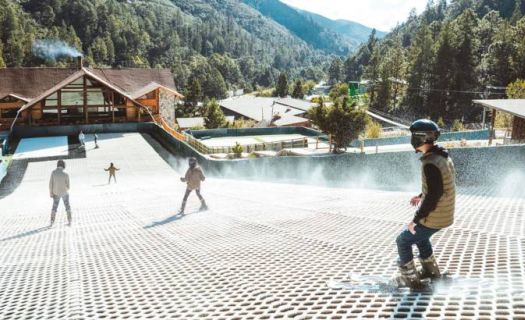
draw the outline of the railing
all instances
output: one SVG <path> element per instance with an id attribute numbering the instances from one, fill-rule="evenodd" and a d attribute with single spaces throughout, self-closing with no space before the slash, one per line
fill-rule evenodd
<path id="1" fill-rule="evenodd" d="M 281 141 L 263 143 L 253 144 L 246 144 L 242 145 L 244 152 L 250 153 L 256 151 L 278 151 L 289 148 L 308 148 L 308 140 L 305 136 L 305 138 L 301 138 Z M 229 153 L 233 153 L 233 146 L 209 147 L 197 139 L 188 134 L 185 134 L 187 142 L 194 148 L 201 153 L 206 154 Z"/>
<path id="2" fill-rule="evenodd" d="M 155 123 L 161 127 L 167 132 L 177 139 L 181 141 L 187 141 L 186 136 L 180 133 L 174 129 L 169 126 L 163 118 L 159 115 L 155 115 L 154 119 Z"/>

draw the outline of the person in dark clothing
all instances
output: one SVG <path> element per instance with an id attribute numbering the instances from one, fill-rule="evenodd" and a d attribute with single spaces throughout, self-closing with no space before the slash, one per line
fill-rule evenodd
<path id="1" fill-rule="evenodd" d="M 398 263 L 399 267 L 399 275 L 393 279 L 398 286 L 407 286 L 413 288 L 421 287 L 421 278 L 437 278 L 441 275 L 435 258 L 430 240 L 431 236 L 443 228 L 452 225 L 454 219 L 455 201 L 455 172 L 454 165 L 446 150 L 435 144 L 440 134 L 439 127 L 433 122 L 426 119 L 414 121 L 410 129 L 412 136 L 411 143 L 417 152 L 424 153 L 420 159 L 422 163 L 422 193 L 409 200 L 412 206 L 419 206 L 412 220 L 407 227 L 396 239 L 399 257 Z M 418 271 L 415 264 L 412 249 L 412 245 L 416 245 L 419 251 L 419 257 L 422 269 Z"/>

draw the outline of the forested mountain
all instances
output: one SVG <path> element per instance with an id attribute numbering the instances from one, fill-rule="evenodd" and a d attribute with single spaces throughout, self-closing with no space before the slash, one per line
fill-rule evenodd
<path id="1" fill-rule="evenodd" d="M 258 10 L 264 15 L 274 20 L 314 47 L 322 50 L 328 54 L 332 54 L 345 55 L 354 50 L 361 42 L 343 36 L 334 30 L 320 23 L 310 16 L 277 0 L 242 0 L 247 4 Z"/>
<path id="2" fill-rule="evenodd" d="M 371 33 L 373 29 L 358 23 L 352 21 L 344 20 L 333 20 L 325 17 L 318 14 L 298 9 L 295 9 L 300 13 L 305 16 L 312 19 L 316 23 L 321 26 L 327 29 L 335 31 L 347 41 L 350 43 L 353 49 L 359 47 L 362 43 L 366 42 Z M 380 31 L 376 31 L 376 38 L 383 38 L 386 34 L 386 32 Z"/>
<path id="3" fill-rule="evenodd" d="M 404 115 L 411 118 L 418 116 L 430 117 L 435 120 L 442 115 L 448 123 L 455 119 L 467 121 L 479 120 L 481 109 L 472 105 L 471 100 L 487 97 L 498 98 L 504 97 L 504 91 L 494 87 L 504 87 L 519 78 L 525 78 L 525 0 L 440 0 L 435 2 L 431 0 L 422 15 L 411 14 L 407 21 L 397 27 L 382 40 L 372 38 L 344 61 L 335 58 L 330 68 L 330 77 L 332 81 L 368 79 L 370 83 L 370 105 L 375 108 Z"/>
<path id="4" fill-rule="evenodd" d="M 327 66 L 327 55 L 311 46 L 275 22 L 265 17 L 253 8 L 237 0 L 153 0 L 149 1 L 113 0 L 0 0 L 0 66 L 52 66 L 72 63 L 64 57 L 55 60 L 41 54 L 42 48 L 53 47 L 54 43 L 34 49 L 35 40 L 53 41 L 60 40 L 82 52 L 92 65 L 135 67 L 168 67 L 172 69 L 178 88 L 186 88 L 194 79 L 199 80 L 204 96 L 223 98 L 228 87 L 252 89 L 254 85 L 271 86 L 280 72 L 287 72 L 291 78 L 320 79 L 324 74 L 323 68 Z"/>

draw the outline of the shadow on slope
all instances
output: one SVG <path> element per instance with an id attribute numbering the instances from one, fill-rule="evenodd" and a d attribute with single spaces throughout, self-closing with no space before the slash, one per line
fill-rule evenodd
<path id="1" fill-rule="evenodd" d="M 63 159 L 65 160 L 72 159 L 86 158 L 86 150 L 83 148 L 79 148 L 80 144 L 77 136 L 68 136 L 68 156 L 57 156 L 14 160 L 9 167 L 6 175 L 0 184 L 0 199 L 3 199 L 13 193 L 19 186 L 23 180 L 28 167 L 29 163 L 51 161 Z"/>

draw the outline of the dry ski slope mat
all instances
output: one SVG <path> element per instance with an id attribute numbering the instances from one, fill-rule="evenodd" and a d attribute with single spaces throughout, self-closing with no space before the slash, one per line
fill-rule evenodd
<path id="1" fill-rule="evenodd" d="M 523 198 L 490 197 L 491 188 L 465 190 L 458 196 L 457 217 L 454 226 L 436 234 L 433 239 L 440 266 L 461 279 L 482 279 L 461 286 L 461 290 L 416 293 L 403 291 L 385 292 L 362 289 L 352 290 L 328 288 L 326 282 L 344 280 L 349 273 L 389 277 L 395 270 L 395 237 L 412 215 L 408 202 L 411 193 L 377 191 L 361 189 L 339 189 L 300 185 L 209 179 L 204 182 L 202 191 L 210 207 L 210 211 L 198 212 L 199 204 L 195 194 L 190 195 L 186 216 L 176 216 L 185 187 L 178 179 L 186 167 L 172 169 L 153 148 L 159 146 L 139 134 L 100 134 L 99 150 L 88 144 L 86 158 L 67 160 L 67 170 L 71 176 L 71 201 L 73 208 L 73 227 L 67 227 L 62 206 L 53 228 L 47 228 L 51 203 L 47 192 L 49 175 L 56 165 L 55 161 L 30 162 L 20 185 L 0 203 L 0 319 L 97 319 L 101 318 L 258 319 L 291 318 L 303 319 L 390 318 L 475 319 L 525 319 L 525 223 Z M 108 185 L 106 169 L 112 161 L 118 167 L 117 184 Z"/>

